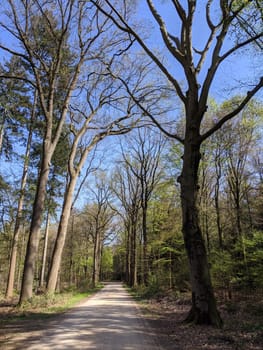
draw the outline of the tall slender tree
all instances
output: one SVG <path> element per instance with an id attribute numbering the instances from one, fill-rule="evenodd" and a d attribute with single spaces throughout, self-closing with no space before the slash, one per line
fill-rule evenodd
<path id="1" fill-rule="evenodd" d="M 28 136 L 25 155 L 24 154 L 24 159 L 23 171 L 21 179 L 20 191 L 20 195 L 18 199 L 18 205 L 17 209 L 15 226 L 14 230 L 12 246 L 10 262 L 8 278 L 6 293 L 6 298 L 11 298 L 13 295 L 14 284 L 17 255 L 18 243 L 20 237 L 20 233 L 22 228 L 22 220 L 23 210 L 25 195 L 25 191 L 27 183 L 30 154 L 33 132 L 33 127 L 36 114 L 37 96 L 37 92 L 35 92 L 33 106 L 32 110 Z"/>
<path id="2" fill-rule="evenodd" d="M 101 176 L 96 182 L 96 186 L 92 191 L 95 201 L 89 211 L 89 215 L 90 215 L 93 222 L 93 239 L 94 241 L 93 258 L 92 283 L 94 287 L 97 285 L 100 279 L 102 257 L 103 247 L 107 232 L 108 231 L 113 220 L 113 216 L 114 216 L 109 204 L 111 195 L 111 190 L 109 186 L 106 182 L 104 176 Z"/>
<path id="3" fill-rule="evenodd" d="M 161 154 L 166 140 L 161 135 L 155 134 L 153 130 L 146 128 L 144 129 L 139 129 L 135 135 L 133 133 L 133 138 L 128 147 L 129 151 L 127 154 L 123 151 L 123 157 L 133 175 L 139 180 L 140 186 L 140 197 L 142 216 L 142 241 L 143 246 L 142 267 L 142 281 L 146 286 L 148 283 L 148 275 L 149 271 L 148 262 L 148 236 L 147 223 L 148 205 L 153 191 L 160 180 L 161 170 Z"/>
<path id="4" fill-rule="evenodd" d="M 139 219 L 141 204 L 141 196 L 140 179 L 134 175 L 131 165 L 133 162 L 123 159 L 121 165 L 116 168 L 114 175 L 114 180 L 112 184 L 113 191 L 120 202 L 123 210 L 120 211 L 120 214 L 123 219 L 125 227 L 126 241 L 126 282 L 131 286 L 136 286 L 138 282 L 138 273 L 137 245 L 138 237 Z"/>

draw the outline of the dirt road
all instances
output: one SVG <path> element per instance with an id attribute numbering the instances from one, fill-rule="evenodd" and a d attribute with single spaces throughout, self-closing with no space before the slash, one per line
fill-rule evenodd
<path id="1" fill-rule="evenodd" d="M 95 349 L 100 350 L 156 350 L 161 348 L 157 343 L 156 335 L 147 326 L 142 318 L 140 317 L 138 307 L 120 283 L 109 283 L 99 292 L 92 297 L 86 300 L 70 311 L 52 321 L 47 323 L 47 329 L 39 334 L 30 334 L 24 339 L 17 339 L 15 347 L 8 347 L 8 349 L 39 350 Z"/>

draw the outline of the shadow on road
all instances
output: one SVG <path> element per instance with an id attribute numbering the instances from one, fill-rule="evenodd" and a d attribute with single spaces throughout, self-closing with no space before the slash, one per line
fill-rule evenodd
<path id="1" fill-rule="evenodd" d="M 14 349 L 18 349 L 43 350 L 47 349 L 58 350 L 76 349 L 121 350 L 150 350 L 161 349 L 157 344 L 155 335 L 140 317 L 136 304 L 125 290 L 120 283 L 109 283 L 102 290 L 70 311 L 53 319 L 49 319 L 47 323 L 48 328 L 39 335 L 29 334 L 25 340 L 17 341 Z"/>

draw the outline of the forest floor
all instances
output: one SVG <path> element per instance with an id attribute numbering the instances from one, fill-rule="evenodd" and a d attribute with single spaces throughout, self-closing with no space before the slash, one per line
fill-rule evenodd
<path id="1" fill-rule="evenodd" d="M 163 297 L 143 302 L 141 307 L 144 315 L 150 325 L 159 336 L 160 342 L 165 350 L 261 350 L 263 342 L 263 302 L 262 295 L 242 297 L 236 298 L 230 301 L 222 301 L 218 303 L 219 310 L 224 323 L 223 329 L 217 329 L 210 326 L 190 325 L 183 322 L 187 315 L 190 308 L 190 300 L 189 296 L 174 299 L 173 295 L 167 295 Z"/>
<path id="2" fill-rule="evenodd" d="M 187 325 L 182 322 L 186 316 L 190 306 L 189 297 L 184 297 L 176 298 L 172 295 L 168 295 L 158 298 L 145 301 L 139 304 L 143 316 L 154 333 L 158 335 L 158 342 L 163 350 L 261 350 L 263 342 L 263 300 L 259 296 L 246 298 L 237 298 L 231 301 L 218 302 L 221 315 L 224 321 L 224 325 L 223 329 L 216 329 L 212 327 Z M 8 349 L 5 344 L 12 344 L 12 340 L 23 337 L 33 332 L 36 336 L 45 330 L 55 317 L 59 316 L 55 314 L 45 314 L 44 319 L 42 310 L 35 308 L 31 310 L 24 311 L 15 307 L 13 303 L 9 304 L 0 301 L 0 349 Z"/>

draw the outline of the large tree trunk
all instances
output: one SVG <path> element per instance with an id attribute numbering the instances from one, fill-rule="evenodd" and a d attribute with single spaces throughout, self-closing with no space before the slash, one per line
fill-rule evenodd
<path id="1" fill-rule="evenodd" d="M 186 135 L 185 139 L 182 174 L 180 178 L 181 190 L 181 206 L 182 204 L 183 230 L 184 240 L 189 262 L 192 291 L 192 307 L 187 319 L 187 321 L 199 324 L 211 324 L 219 327 L 223 324 L 216 307 L 216 303 L 212 286 L 208 264 L 206 251 L 204 242 L 199 224 L 199 214 L 197 205 L 198 187 L 198 171 L 200 159 L 200 152 L 199 133 L 191 128 L 189 135 Z"/>
<path id="2" fill-rule="evenodd" d="M 69 219 L 71 211 L 72 201 L 75 187 L 77 178 L 76 175 L 73 179 L 71 179 L 65 194 L 63 206 L 55 244 L 52 256 L 51 264 L 48 277 L 47 292 L 54 293 L 56 289 L 56 287 L 61 261 L 64 246 L 66 237 Z"/>
<path id="3" fill-rule="evenodd" d="M 23 275 L 21 292 L 19 304 L 32 298 L 35 267 L 40 237 L 40 231 L 42 220 L 42 214 L 44 209 L 44 205 L 46 193 L 46 185 L 47 185 L 50 167 L 51 153 L 49 152 L 43 159 L 39 178 L 38 183 L 36 195 L 33 207 L 33 212 L 31 222 L 29 237 L 26 254 Z"/>
<path id="4" fill-rule="evenodd" d="M 23 171 L 21 182 L 20 191 L 20 195 L 18 203 L 15 226 L 12 245 L 11 256 L 9 268 L 8 280 L 6 292 L 6 298 L 11 298 L 13 295 L 15 275 L 17 256 L 18 243 L 20 235 L 21 229 L 21 223 L 24 201 L 26 184 L 27 182 L 29 161 L 33 130 L 33 124 L 35 117 L 36 106 L 37 100 L 37 91 L 35 91 L 33 108 L 31 116 L 31 122 L 27 141 Z M 1 150 L 1 141 L 0 143 L 0 152 Z"/>

